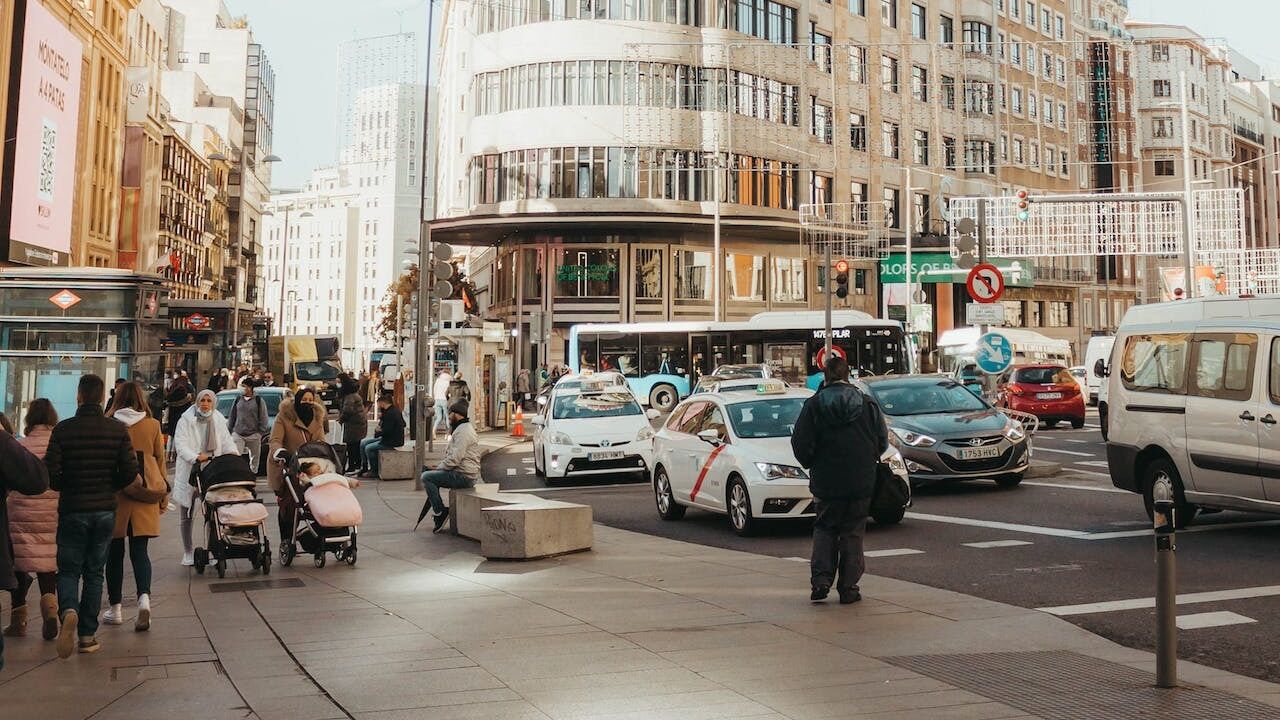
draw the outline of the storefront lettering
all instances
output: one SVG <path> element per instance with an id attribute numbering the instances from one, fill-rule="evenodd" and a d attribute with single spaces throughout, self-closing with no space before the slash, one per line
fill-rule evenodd
<path id="1" fill-rule="evenodd" d="M 585 265 L 571 264 L 558 266 L 557 271 L 557 280 L 561 282 L 571 282 L 583 279 L 590 281 L 608 281 L 617 271 L 617 266 L 613 264 L 595 264 Z"/>

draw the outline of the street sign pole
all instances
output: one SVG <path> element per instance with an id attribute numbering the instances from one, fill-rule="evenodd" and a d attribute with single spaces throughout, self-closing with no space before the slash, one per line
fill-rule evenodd
<path id="1" fill-rule="evenodd" d="M 825 295 L 825 338 L 824 345 L 825 357 L 830 355 L 832 344 L 832 331 L 833 281 L 832 274 L 833 266 L 831 243 L 827 241 L 825 251 L 825 281 L 824 285 Z"/>
<path id="2" fill-rule="evenodd" d="M 986 198 L 980 198 L 977 203 L 977 241 L 978 261 L 980 265 L 987 263 L 987 202 Z M 983 383 L 984 395 L 989 399 L 994 398 L 995 378 L 988 374 L 983 374 Z M 984 323 L 979 326 L 979 336 L 985 336 L 989 330 L 989 324 Z"/>

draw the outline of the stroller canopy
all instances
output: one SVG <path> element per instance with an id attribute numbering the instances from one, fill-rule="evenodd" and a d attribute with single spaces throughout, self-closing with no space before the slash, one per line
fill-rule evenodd
<path id="1" fill-rule="evenodd" d="M 198 488 L 201 493 L 207 492 L 210 488 L 227 483 L 244 482 L 256 484 L 256 475 L 250 467 L 246 459 L 242 455 L 229 454 L 215 457 L 209 460 L 207 464 L 199 470 L 197 476 Z"/>

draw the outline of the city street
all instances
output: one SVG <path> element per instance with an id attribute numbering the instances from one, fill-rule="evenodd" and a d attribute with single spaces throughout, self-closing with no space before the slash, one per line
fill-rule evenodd
<path id="1" fill-rule="evenodd" d="M 1035 458 L 1062 464 L 1062 472 L 1051 478 L 1024 481 L 1021 487 L 1005 491 L 988 482 L 920 489 L 902 526 L 871 528 L 867 535 L 868 572 L 952 590 L 1027 608 L 1048 608 L 1077 625 L 1132 648 L 1151 649 L 1154 643 L 1154 569 L 1152 540 L 1139 497 L 1113 488 L 1107 475 L 1105 449 L 1093 414 L 1084 430 L 1042 429 L 1035 439 Z M 1273 554 L 1280 537 L 1280 520 L 1267 516 L 1227 512 L 1203 516 L 1178 537 L 1180 615 L 1180 657 L 1271 681 L 1280 680 L 1280 664 L 1270 639 L 1280 633 L 1280 585 Z M 643 533 L 801 561 L 808 557 L 810 536 L 806 522 L 769 526 L 757 537 L 734 536 L 723 517 L 692 509 L 682 522 L 663 522 L 657 515 L 649 486 L 610 480 L 547 489 L 534 475 L 529 442 L 494 453 L 485 458 L 485 475 L 510 489 L 541 489 L 549 497 L 592 505 L 596 522 Z"/>

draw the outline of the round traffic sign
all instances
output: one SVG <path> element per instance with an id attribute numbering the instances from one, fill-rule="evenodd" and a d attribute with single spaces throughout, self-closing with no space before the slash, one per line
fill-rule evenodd
<path id="1" fill-rule="evenodd" d="M 1012 345 L 1006 336 L 996 332 L 989 332 L 979 337 L 977 341 L 977 349 L 975 355 L 975 361 L 981 371 L 985 373 L 995 375 L 1003 372 L 1012 364 L 1014 356 Z"/>
<path id="2" fill-rule="evenodd" d="M 973 300 L 979 303 L 992 303 L 999 299 L 1005 288 L 1004 278 L 1000 270 L 995 266 L 989 263 L 984 263 L 974 266 L 970 271 L 966 280 L 966 286 L 969 294 Z"/>
<path id="3" fill-rule="evenodd" d="M 837 274 L 847 274 L 850 269 L 850 264 L 848 260 L 843 258 L 835 261 L 834 266 Z"/>
<path id="4" fill-rule="evenodd" d="M 818 350 L 815 356 L 815 365 L 821 370 L 825 368 L 826 359 L 826 350 L 825 346 Z M 832 345 L 831 348 L 833 354 L 843 359 L 847 360 L 847 353 L 843 348 L 837 345 Z"/>

